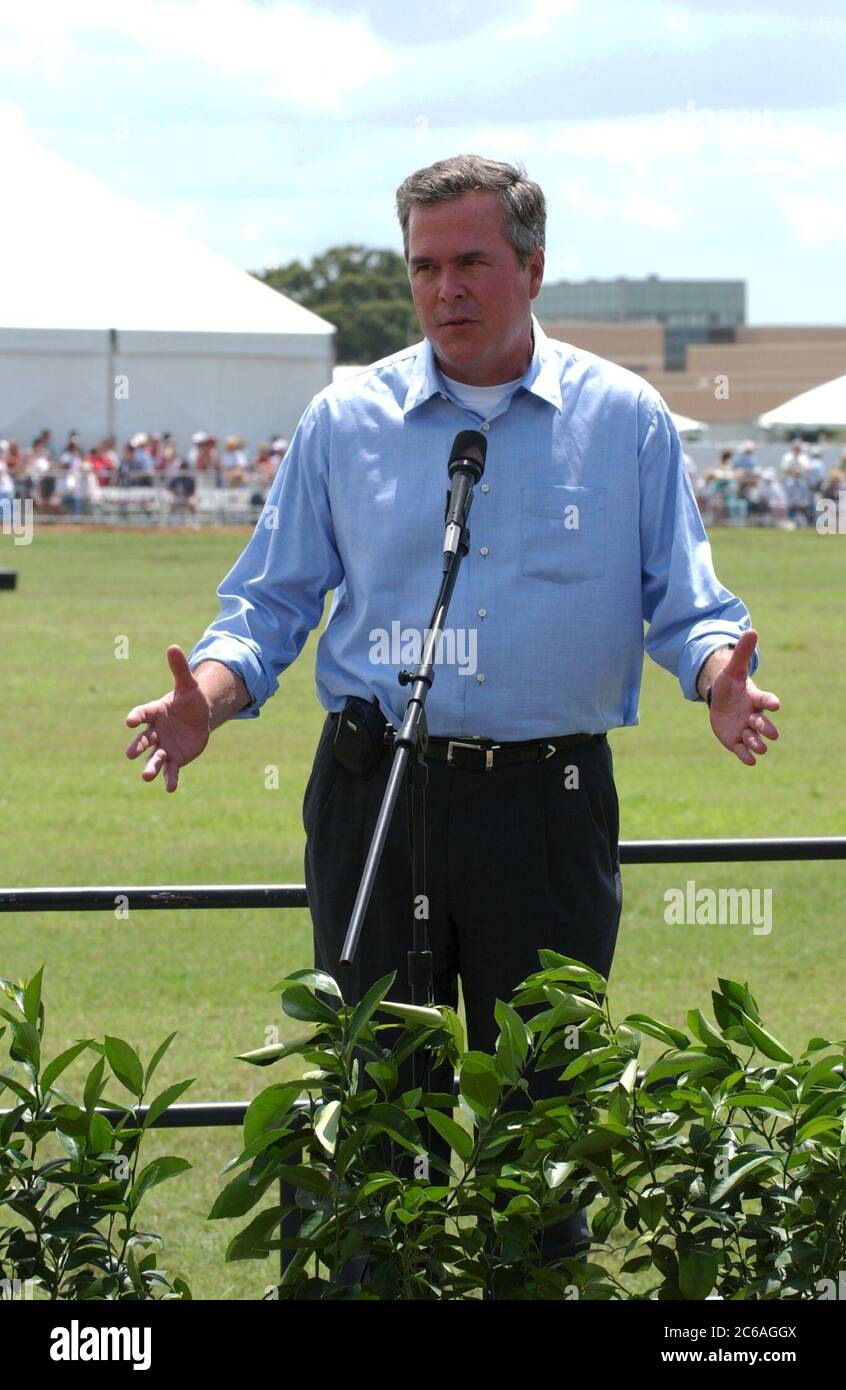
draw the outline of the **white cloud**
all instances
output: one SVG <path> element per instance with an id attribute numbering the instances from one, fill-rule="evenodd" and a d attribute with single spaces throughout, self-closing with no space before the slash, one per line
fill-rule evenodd
<path id="1" fill-rule="evenodd" d="M 576 0 L 532 0 L 530 11 L 525 20 L 507 26 L 500 31 L 500 37 L 507 40 L 527 38 L 544 37 L 552 31 L 557 21 L 570 15 L 576 10 Z"/>
<path id="2" fill-rule="evenodd" d="M 643 195 L 639 195 L 621 204 L 619 212 L 624 219 L 635 224 L 662 231 L 678 231 L 682 225 L 685 216 L 675 207 Z"/>
<path id="3" fill-rule="evenodd" d="M 602 214 L 607 214 L 610 207 L 608 199 L 597 195 L 586 189 L 578 180 L 570 180 L 563 191 L 568 205 L 580 211 Z"/>
<path id="4" fill-rule="evenodd" d="M 832 241 L 846 240 L 846 194 L 830 197 L 815 195 L 781 194 L 777 200 L 785 215 L 788 224 L 801 244 L 807 248 L 814 248 Z"/>
<path id="5" fill-rule="evenodd" d="M 394 60 L 365 24 L 356 17 L 339 17 L 293 1 L 266 7 L 243 0 L 137 0 L 121 6 L 110 0 L 75 0 L 72 6 L 36 0 L 4 14 L 0 22 L 0 65 L 56 79 L 72 77 L 77 71 L 127 62 L 150 74 L 163 56 L 208 65 L 210 80 L 221 85 L 230 80 L 259 83 L 262 94 L 317 110 L 340 111 L 345 96 L 387 73 Z M 130 43 L 138 54 L 113 59 L 89 52 L 85 40 L 95 34 L 100 45 L 112 35 Z"/>

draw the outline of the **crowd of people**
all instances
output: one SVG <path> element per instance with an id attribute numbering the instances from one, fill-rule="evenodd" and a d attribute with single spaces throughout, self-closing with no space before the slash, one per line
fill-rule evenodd
<path id="1" fill-rule="evenodd" d="M 50 429 L 43 429 L 28 447 L 21 448 L 16 440 L 0 439 L 0 507 L 14 500 L 31 499 L 36 513 L 86 515 L 95 510 L 102 488 L 134 488 L 157 489 L 165 494 L 173 510 L 195 512 L 197 487 L 249 488 L 251 506 L 263 506 L 276 473 L 287 452 L 288 440 L 279 435 L 270 442 L 262 442 L 250 453 L 241 435 L 228 435 L 220 442 L 204 430 L 193 433 L 187 454 L 182 455 L 171 433 L 136 433 L 119 448 L 115 436 L 107 436 L 84 450 L 77 431 L 71 431 L 63 448 L 55 449 Z"/>
<path id="2" fill-rule="evenodd" d="M 198 487 L 250 489 L 250 505 L 261 508 L 289 445 L 281 435 L 248 451 L 243 437 L 234 433 L 219 441 L 205 431 L 195 432 L 183 457 L 171 433 L 136 433 L 119 448 L 114 436 L 105 437 L 84 451 L 77 431 L 71 431 L 63 448 L 55 450 L 50 429 L 43 429 L 27 448 L 20 448 L 16 440 L 0 439 L 0 509 L 15 499 L 32 499 L 36 513 L 86 515 L 94 511 L 102 488 L 147 488 L 163 492 L 173 512 L 194 514 Z M 745 441 L 738 450 L 722 448 L 717 465 L 700 472 L 686 454 L 685 458 L 705 525 L 779 525 L 790 528 L 815 524 L 819 498 L 837 499 L 846 489 L 846 449 L 837 466 L 828 465 L 822 445 L 808 446 L 797 437 L 783 455 L 779 468 L 759 466 L 754 441 Z"/>
<path id="3" fill-rule="evenodd" d="M 846 491 L 846 449 L 842 453 L 838 466 L 829 465 L 822 445 L 808 446 L 797 437 L 782 456 L 779 468 L 759 466 L 754 441 L 745 441 L 736 453 L 730 448 L 722 448 L 717 466 L 700 473 L 688 457 L 687 463 L 700 511 L 706 524 L 750 525 L 776 525 L 791 529 L 815 525 L 818 514 L 817 502 L 824 498 L 837 501 L 839 492 Z"/>

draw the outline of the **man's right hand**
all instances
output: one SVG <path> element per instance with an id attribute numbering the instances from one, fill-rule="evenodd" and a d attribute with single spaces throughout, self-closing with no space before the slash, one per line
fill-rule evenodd
<path id="1" fill-rule="evenodd" d="M 124 721 L 131 729 L 146 722 L 147 728 L 138 734 L 126 750 L 126 756 L 132 760 L 149 748 L 153 750 L 142 772 L 143 781 L 153 781 L 163 767 L 166 790 L 171 793 L 177 789 L 179 769 L 198 757 L 208 743 L 210 730 L 210 707 L 207 699 L 190 668 L 187 658 L 180 647 L 174 644 L 167 648 L 167 657 L 174 679 L 174 690 L 152 703 L 133 707 Z"/>

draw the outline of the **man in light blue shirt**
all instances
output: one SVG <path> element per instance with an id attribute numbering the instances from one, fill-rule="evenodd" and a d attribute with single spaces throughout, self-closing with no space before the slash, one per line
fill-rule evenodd
<path id="1" fill-rule="evenodd" d="M 510 165 L 462 155 L 415 173 L 399 188 L 398 203 L 412 293 L 425 339 L 319 394 L 305 411 L 250 542 L 219 588 L 220 614 L 189 654 L 168 648 L 176 688 L 164 699 L 129 712 L 128 724 L 149 723 L 127 751 L 133 757 L 150 748 L 145 781 L 163 771 L 168 791 L 223 719 L 255 717 L 322 617 L 324 596 L 334 590 L 329 620 L 316 649 L 317 693 L 327 715 L 305 797 L 306 875 L 318 966 L 337 974 L 337 961 L 391 761 L 390 738 L 359 775 L 332 754 L 340 713 L 352 696 L 396 730 L 406 707 L 397 672 L 415 662 L 438 589 L 450 449 L 459 431 L 479 428 L 488 440 L 486 467 L 470 515 L 470 549 L 461 566 L 426 708 L 429 732 L 428 879 L 436 1001 L 455 1004 L 461 977 L 470 1047 L 494 1050 L 493 1007 L 536 967 L 539 946 L 577 957 L 608 977 L 620 918 L 619 817 L 607 729 L 637 723 L 643 650 L 678 678 L 685 699 L 707 702 L 715 737 L 749 766 L 778 733 L 768 716 L 779 699 L 753 685 L 757 639 L 744 604 L 719 583 L 668 407 L 644 380 L 610 362 L 546 337 L 530 310 L 543 275 L 545 207 L 542 190 Z M 401 810 L 394 819 L 355 964 L 355 994 L 393 968 L 404 998 L 411 901 L 408 843 Z M 583 1244 L 586 1228 L 579 1213 L 545 1235 L 545 1260 Z M 562 1090 L 554 1068 L 531 1078 L 535 1097 Z"/>
<path id="2" fill-rule="evenodd" d="M 480 427 L 488 436 L 487 465 L 471 511 L 471 550 L 461 568 L 446 624 L 467 660 L 440 663 L 426 708 L 431 732 L 509 741 L 637 724 L 643 650 L 678 677 L 685 697 L 697 700 L 696 679 L 708 655 L 749 630 L 747 608 L 718 582 L 670 413 L 657 393 L 632 373 L 547 337 L 532 318 L 534 344 L 529 367 L 506 397 L 487 412 L 478 400 L 465 404 L 439 371 L 428 339 L 319 394 L 305 412 L 251 541 L 218 589 L 222 611 L 192 651 L 188 661 L 218 660 L 237 672 L 253 698 L 235 717 L 255 717 L 321 617 L 325 592 L 335 590 L 328 622 L 316 652 L 317 695 L 327 711 L 340 710 L 349 694 L 377 699 L 396 728 L 406 704 L 397 669 L 414 657 L 414 635 L 426 625 L 437 590 L 449 448 L 459 430 Z"/>

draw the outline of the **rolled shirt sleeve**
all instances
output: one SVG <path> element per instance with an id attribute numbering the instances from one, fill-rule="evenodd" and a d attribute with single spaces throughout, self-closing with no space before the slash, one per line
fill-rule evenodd
<path id="1" fill-rule="evenodd" d="M 220 612 L 191 651 L 188 660 L 192 669 L 204 660 L 215 660 L 229 667 L 243 680 L 251 699 L 235 718 L 257 717 L 261 706 L 276 692 L 280 674 L 296 660 L 311 630 L 321 621 L 325 594 L 342 582 L 343 570 L 336 545 L 329 502 L 328 451 L 322 427 L 321 401 L 318 396 L 306 409 L 272 485 L 251 540 L 217 589 Z"/>
<path id="2" fill-rule="evenodd" d="M 640 402 L 647 421 L 639 452 L 641 565 L 643 616 L 648 625 L 644 649 L 657 663 L 677 676 L 686 699 L 701 700 L 696 688 L 697 677 L 706 658 L 718 648 L 734 642 L 752 625 L 746 605 L 721 585 L 714 570 L 711 550 L 685 464 L 680 440 L 664 400 L 646 396 Z M 760 665 L 757 647 L 750 664 L 750 674 Z"/>

